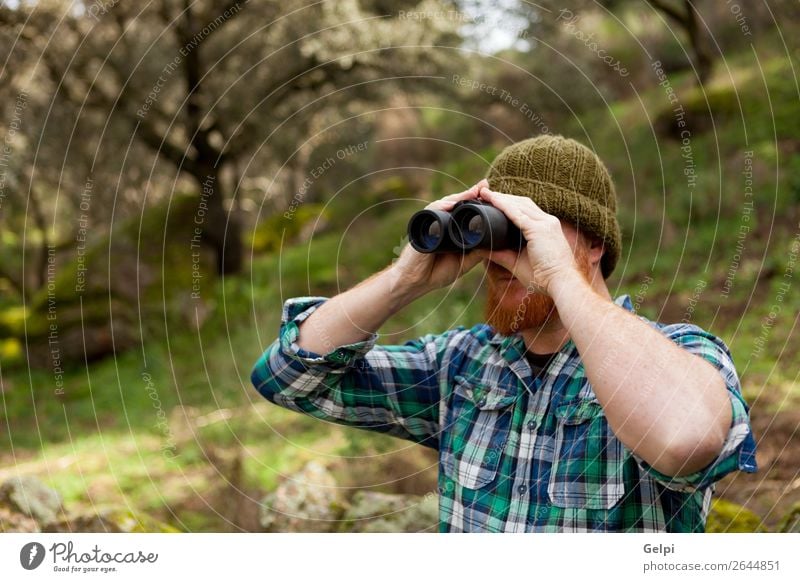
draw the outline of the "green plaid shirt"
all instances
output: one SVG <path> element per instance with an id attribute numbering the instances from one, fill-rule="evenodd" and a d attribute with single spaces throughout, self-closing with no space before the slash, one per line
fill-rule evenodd
<path id="1" fill-rule="evenodd" d="M 536 378 L 532 374 L 521 335 L 498 335 L 486 323 L 467 329 L 461 327 L 394 346 L 375 346 L 377 336 L 320 355 L 304 351 L 297 346 L 298 326 L 325 298 L 290 299 L 285 305 L 279 339 L 268 348 L 253 369 L 252 382 L 263 396 L 277 405 L 341 424 L 387 433 L 439 450 L 440 532 L 490 531 L 494 532 L 561 531 L 703 532 L 715 480 L 734 470 L 756 471 L 755 444 L 749 425 L 748 410 L 728 348 L 720 339 L 694 325 L 650 323 L 683 348 L 707 360 L 719 370 L 727 386 L 733 410 L 730 429 L 721 454 L 706 468 L 688 476 L 672 477 L 659 473 L 617 440 L 588 381 L 576 347 L 570 340 Z M 629 296 L 623 294 L 614 303 L 633 312 Z"/>

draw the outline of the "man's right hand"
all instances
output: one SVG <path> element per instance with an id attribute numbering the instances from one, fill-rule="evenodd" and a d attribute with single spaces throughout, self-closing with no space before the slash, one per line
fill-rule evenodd
<path id="1" fill-rule="evenodd" d="M 390 269 L 392 290 L 418 297 L 436 289 L 449 285 L 482 261 L 476 252 L 461 253 L 457 252 L 439 253 L 420 253 L 407 244 L 400 256 L 393 264 Z M 488 187 L 488 181 L 484 179 L 465 191 L 447 196 L 428 205 L 426 209 L 449 211 L 458 202 L 477 198 L 481 188 Z"/>
<path id="2" fill-rule="evenodd" d="M 297 341 L 300 348 L 318 354 L 326 354 L 339 347 L 363 340 L 376 332 L 387 319 L 410 302 L 430 291 L 450 284 L 483 260 L 478 253 L 457 253 L 427 254 L 419 253 L 408 244 L 397 261 L 351 289 L 339 294 L 325 302 L 300 325 Z M 481 187 L 488 187 L 487 181 L 483 180 L 466 191 L 451 195 L 430 204 L 427 208 L 448 211 L 459 201 L 477 198 Z"/>

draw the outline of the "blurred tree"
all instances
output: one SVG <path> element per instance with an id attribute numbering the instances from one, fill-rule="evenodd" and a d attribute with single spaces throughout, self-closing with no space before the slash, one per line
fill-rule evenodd
<path id="1" fill-rule="evenodd" d="M 710 76 L 713 66 L 713 58 L 710 52 L 705 31 L 699 26 L 697 9 L 695 5 L 700 0 L 682 0 L 682 2 L 671 3 L 667 0 L 646 0 L 650 5 L 667 16 L 671 21 L 681 27 L 687 36 L 693 52 L 697 76 L 699 84 L 703 84 Z"/>
<path id="2" fill-rule="evenodd" d="M 354 104 L 380 101 L 399 86 L 409 90 L 420 90 L 455 57 L 452 51 L 430 51 L 437 44 L 456 44 L 458 23 L 448 19 L 387 17 L 386 2 L 349 0 L 294 6 L 275 0 L 257 2 L 198 0 L 156 0 L 145 5 L 110 1 L 78 2 L 51 0 L 0 9 L 0 27 L 17 35 L 11 50 L 24 50 L 31 61 L 32 77 L 38 79 L 37 97 L 61 115 L 53 119 L 44 113 L 38 130 L 40 145 L 49 152 L 29 163 L 54 162 L 42 172 L 31 171 L 32 179 L 55 179 L 55 187 L 62 187 L 60 169 L 77 163 L 84 175 L 93 175 L 100 165 L 144 198 L 150 191 L 163 189 L 150 181 L 166 177 L 164 162 L 175 170 L 175 179 L 189 175 L 198 191 L 204 241 L 215 249 L 220 273 L 235 273 L 242 267 L 241 221 L 235 200 L 243 172 L 263 173 L 263 164 L 275 165 L 275 157 L 288 155 L 288 164 L 309 136 L 308 132 Z M 447 0 L 427 0 L 407 5 L 422 14 L 451 9 Z"/>
<path id="3" fill-rule="evenodd" d="M 646 0 L 652 7 L 667 17 L 669 21 L 678 26 L 685 34 L 691 47 L 698 84 L 703 84 L 709 77 L 713 68 L 714 60 L 709 48 L 706 30 L 700 26 L 697 5 L 701 4 L 701 0 Z M 600 4 L 611 10 L 623 9 L 637 3 L 627 0 L 600 0 Z"/>

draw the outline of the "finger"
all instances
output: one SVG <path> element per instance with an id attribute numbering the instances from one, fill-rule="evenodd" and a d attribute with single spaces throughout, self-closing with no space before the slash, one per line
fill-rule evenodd
<path id="1" fill-rule="evenodd" d="M 504 207 L 511 211 L 512 206 L 520 209 L 533 218 L 540 217 L 547 214 L 530 198 L 522 196 L 518 196 L 497 192 L 487 188 L 481 188 L 480 195 L 493 205 L 505 212 Z"/>
<path id="2" fill-rule="evenodd" d="M 477 198 L 479 190 L 482 187 L 480 182 L 462 192 L 446 196 L 439 200 L 433 202 L 426 206 L 427 209 L 442 210 L 448 210 L 454 206 L 459 201 Z"/>
<path id="3" fill-rule="evenodd" d="M 444 200 L 438 200 L 428 204 L 424 209 L 433 210 L 442 210 L 446 211 L 450 209 L 454 203 Z"/>
<path id="4" fill-rule="evenodd" d="M 482 261 L 482 257 L 474 252 L 469 252 L 461 255 L 461 260 L 460 271 L 462 275 L 468 272 L 478 264 Z"/>
<path id="5" fill-rule="evenodd" d="M 514 271 L 517 264 L 518 257 L 517 253 L 509 250 L 497 251 L 492 251 L 481 249 L 475 249 L 474 253 L 480 257 L 496 263 L 516 275 Z"/>
<path id="6" fill-rule="evenodd" d="M 478 192 L 477 197 L 480 198 L 481 196 L 481 191 L 486 188 L 487 189 L 489 188 L 489 184 L 488 179 L 484 178 L 484 179 L 480 180 L 476 185 Z"/>
<path id="7" fill-rule="evenodd" d="M 477 197 L 480 190 L 483 186 L 480 182 L 475 184 L 468 189 L 462 192 L 450 195 L 443 198 L 445 200 L 457 202 L 463 200 L 471 199 Z"/>
<path id="8" fill-rule="evenodd" d="M 498 209 L 514 224 L 524 233 L 527 226 L 529 226 L 529 220 L 535 216 L 533 207 L 523 203 L 524 198 L 493 192 L 487 196 L 485 194 L 489 190 L 481 189 L 482 197 L 486 200 L 493 206 Z"/>
<path id="9" fill-rule="evenodd" d="M 529 230 L 534 227 L 536 222 L 555 218 L 554 216 L 545 212 L 529 198 L 521 196 L 515 196 L 493 191 L 488 191 L 487 201 L 505 214 L 508 219 L 522 231 L 526 238 L 530 239 Z M 486 194 L 486 188 L 481 191 Z"/>

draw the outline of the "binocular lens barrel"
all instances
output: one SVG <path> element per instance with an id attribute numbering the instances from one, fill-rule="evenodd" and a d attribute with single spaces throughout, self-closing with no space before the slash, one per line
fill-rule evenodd
<path id="1" fill-rule="evenodd" d="M 451 219 L 451 213 L 435 210 L 423 210 L 414 214 L 408 223 L 408 235 L 410 244 L 418 251 L 424 253 L 454 251 L 458 249 L 450 239 L 448 230 Z"/>
<path id="2" fill-rule="evenodd" d="M 417 251 L 425 253 L 456 251 L 464 252 L 476 248 L 496 250 L 509 248 L 519 250 L 525 243 L 520 231 L 501 211 L 487 203 L 479 201 L 462 201 L 455 205 L 451 212 L 432 210 L 422 210 L 412 216 L 408 225 L 408 234 L 410 243 Z"/>

